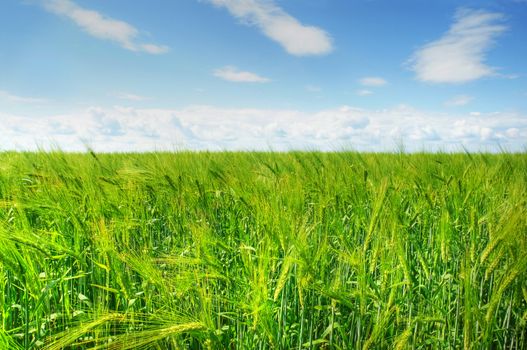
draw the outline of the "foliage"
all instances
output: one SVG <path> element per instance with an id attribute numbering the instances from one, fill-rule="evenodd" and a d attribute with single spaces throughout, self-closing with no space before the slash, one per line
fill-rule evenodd
<path id="1" fill-rule="evenodd" d="M 41 153 L 0 153 L 0 349 L 275 349 L 332 348 L 336 349 L 527 348 L 527 158 L 525 154 L 369 154 L 349 152 L 231 153 L 70 154 L 59 152 Z"/>

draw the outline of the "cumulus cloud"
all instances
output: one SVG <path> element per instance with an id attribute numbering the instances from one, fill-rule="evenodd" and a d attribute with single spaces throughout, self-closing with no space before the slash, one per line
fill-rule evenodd
<path id="1" fill-rule="evenodd" d="M 431 42 L 418 49 L 409 61 L 410 66 L 414 71 L 418 80 L 435 83 L 462 83 L 490 76 L 495 74 L 495 69 L 485 63 L 486 54 L 493 45 L 497 37 L 508 28 L 503 24 L 504 15 L 499 13 L 468 9 L 462 9 L 457 11 L 450 29 L 439 39 Z"/>
<path id="2" fill-rule="evenodd" d="M 270 81 L 270 79 L 260 76 L 255 73 L 240 70 L 233 66 L 227 66 L 214 70 L 213 75 L 224 80 L 235 82 L 265 83 Z"/>
<path id="3" fill-rule="evenodd" d="M 464 106 L 468 104 L 473 100 L 473 96 L 463 95 L 458 95 L 448 100 L 443 104 L 448 107 L 455 107 Z"/>
<path id="4" fill-rule="evenodd" d="M 195 150 L 311 150 L 315 149 L 332 151 L 348 148 L 363 151 L 393 151 L 401 141 L 408 151 L 428 150 L 459 151 L 464 147 L 473 151 L 500 151 L 500 146 L 512 151 L 524 151 L 527 138 L 527 119 L 525 115 L 511 113 L 452 114 L 430 113 L 402 105 L 388 109 L 376 110 L 363 109 L 346 106 L 307 113 L 295 110 L 249 109 L 233 109 L 208 106 L 192 106 L 178 110 L 160 109 L 139 109 L 127 107 L 99 108 L 89 108 L 75 113 L 45 117 L 18 116 L 0 113 L 0 149 L 34 150 L 39 146 L 47 149 L 57 146 L 69 151 L 83 151 L 87 142 L 97 151 L 141 151 L 186 149 Z"/>
<path id="5" fill-rule="evenodd" d="M 161 54 L 166 53 L 169 49 L 167 46 L 157 45 L 150 43 L 142 43 L 138 42 L 139 31 L 133 26 L 126 22 L 108 17 L 96 11 L 84 8 L 70 0 L 44 0 L 44 8 L 50 12 L 70 19 L 83 30 L 94 37 L 115 42 L 124 48 L 133 51 L 140 51 L 152 54 Z"/>
<path id="6" fill-rule="evenodd" d="M 330 53 L 333 48 L 331 39 L 328 33 L 322 29 L 314 26 L 308 26 L 301 23 L 278 6 L 271 0 L 207 0 L 214 5 L 226 8 L 231 14 L 245 24 L 258 27 L 262 32 L 266 36 L 280 44 L 289 54 L 300 56 L 309 55 L 320 55 Z"/>
<path id="7" fill-rule="evenodd" d="M 383 86 L 387 84 L 387 81 L 384 79 L 380 77 L 365 77 L 359 80 L 359 81 L 361 85 L 365 86 L 374 87 L 378 87 Z"/>

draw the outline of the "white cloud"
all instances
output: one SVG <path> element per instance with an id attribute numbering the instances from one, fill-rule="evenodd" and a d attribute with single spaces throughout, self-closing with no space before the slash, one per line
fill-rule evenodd
<path id="1" fill-rule="evenodd" d="M 380 77 L 365 77 L 359 80 L 359 81 L 361 85 L 366 86 L 375 87 L 379 87 L 383 86 L 387 84 L 387 81 L 384 79 Z"/>
<path id="2" fill-rule="evenodd" d="M 310 55 L 320 55 L 329 53 L 333 50 L 331 37 L 325 31 L 317 27 L 304 25 L 275 4 L 273 0 L 207 0 L 211 3 L 219 7 L 225 7 L 235 17 L 239 19 L 245 24 L 258 27 L 262 31 L 264 35 L 277 42 L 290 54 L 299 56 Z"/>
<path id="3" fill-rule="evenodd" d="M 318 86 L 314 85 L 306 85 L 305 87 L 306 91 L 313 93 L 318 93 L 322 91 L 322 88 Z"/>
<path id="4" fill-rule="evenodd" d="M 358 96 L 368 96 L 373 94 L 374 93 L 370 90 L 364 89 L 360 89 L 362 90 L 357 90 L 356 93 Z"/>
<path id="5" fill-rule="evenodd" d="M 445 106 L 451 107 L 455 107 L 464 106 L 468 104 L 473 100 L 473 96 L 463 95 L 459 95 L 452 98 L 445 102 Z"/>
<path id="6" fill-rule="evenodd" d="M 516 138 L 520 137 L 520 129 L 516 128 L 510 128 L 506 130 L 505 133 L 509 138 Z"/>
<path id="7" fill-rule="evenodd" d="M 417 80 L 436 83 L 462 83 L 490 76 L 495 74 L 495 69 L 485 64 L 485 57 L 497 37 L 508 28 L 502 24 L 504 16 L 499 13 L 467 9 L 457 10 L 453 23 L 448 31 L 439 39 L 423 46 L 415 52 L 409 62 L 416 74 Z"/>
<path id="8" fill-rule="evenodd" d="M 246 71 L 242 71 L 237 68 L 233 66 L 226 66 L 221 68 L 214 70 L 213 75 L 217 77 L 228 81 L 235 82 L 240 82 L 261 83 L 265 83 L 270 81 L 270 79 L 263 77 L 251 72 Z"/>
<path id="9" fill-rule="evenodd" d="M 387 85 L 388 83 L 386 80 L 380 77 L 364 77 L 359 80 L 359 82 L 362 86 L 369 87 L 381 87 Z M 374 92 L 369 89 L 360 89 L 355 92 L 359 96 L 368 96 L 373 94 Z"/>
<path id="10" fill-rule="evenodd" d="M 346 106 L 307 113 L 295 110 L 249 109 L 232 109 L 207 106 L 192 106 L 178 110 L 160 109 L 143 109 L 116 107 L 110 108 L 91 108 L 66 114 L 46 117 L 15 116 L 0 112 L 0 149 L 34 150 L 39 146 L 47 150 L 57 145 L 64 150 L 73 151 L 84 150 L 86 142 L 97 151 L 136 151 L 185 149 L 196 150 L 289 150 L 294 149 L 335 151 L 346 147 L 361 151 L 395 151 L 398 143 L 403 142 L 407 151 L 429 150 L 462 151 L 462 146 L 473 151 L 500 151 L 500 146 L 511 151 L 523 151 L 527 141 L 527 119 L 525 115 L 510 113 L 496 113 L 476 115 L 464 114 L 456 115 L 421 111 L 408 106 L 401 105 L 389 109 L 371 110 Z"/>
<path id="11" fill-rule="evenodd" d="M 119 92 L 114 94 L 113 95 L 113 96 L 119 99 L 125 100 L 138 102 L 147 100 L 149 98 L 142 96 L 138 95 L 124 92 Z"/>
<path id="12" fill-rule="evenodd" d="M 131 25 L 125 22 L 108 17 L 96 11 L 87 9 L 80 6 L 70 0 L 44 0 L 44 7 L 50 12 L 70 19 L 86 32 L 94 37 L 115 42 L 124 48 L 133 51 L 140 51 L 152 54 L 160 54 L 165 53 L 170 49 L 166 46 L 162 46 L 149 43 L 141 43 L 137 42 L 139 31 Z"/>
<path id="13" fill-rule="evenodd" d="M 146 44 L 140 44 L 135 50 L 136 51 L 143 51 L 150 54 L 157 55 L 167 53 L 170 49 L 169 47 L 164 45 Z M 135 49 L 133 47 L 132 49 L 133 51 Z"/>
<path id="14" fill-rule="evenodd" d="M 4 99 L 8 101 L 16 103 L 31 104 L 35 104 L 44 103 L 48 102 L 48 100 L 43 98 L 27 97 L 20 96 L 12 94 L 7 91 L 3 90 L 0 90 L 0 99 Z"/>

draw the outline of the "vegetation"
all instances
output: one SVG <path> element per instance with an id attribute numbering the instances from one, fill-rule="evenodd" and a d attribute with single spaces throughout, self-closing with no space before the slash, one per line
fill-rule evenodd
<path id="1" fill-rule="evenodd" d="M 366 154 L 349 152 L 333 153 L 217 153 L 73 154 L 43 153 L 0 153 L 0 348 L 5 349 L 329 349 L 438 349 L 527 348 L 527 154 Z"/>

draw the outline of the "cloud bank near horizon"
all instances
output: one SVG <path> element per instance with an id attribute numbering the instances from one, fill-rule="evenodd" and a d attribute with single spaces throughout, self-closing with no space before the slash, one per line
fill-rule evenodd
<path id="1" fill-rule="evenodd" d="M 0 135 L 0 150 L 30 150 L 59 148 L 65 151 L 85 151 L 87 145 L 96 151 L 107 152 L 198 150 L 272 150 L 276 151 L 299 150 L 337 151 L 346 149 L 361 151 L 396 151 L 399 145 L 404 144 L 406 151 L 492 151 L 526 151 L 527 117 L 512 113 L 496 113 L 488 114 L 472 113 L 460 115 L 431 114 L 403 105 L 389 109 L 367 110 L 345 106 L 308 113 L 295 110 L 232 109 L 207 106 L 193 106 L 179 110 L 159 109 L 140 109 L 125 107 L 102 108 L 92 107 L 77 113 L 43 117 L 29 117 L 1 114 Z"/>

